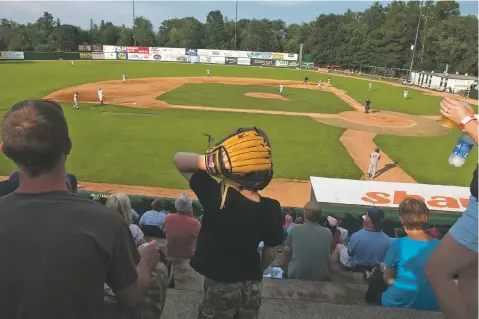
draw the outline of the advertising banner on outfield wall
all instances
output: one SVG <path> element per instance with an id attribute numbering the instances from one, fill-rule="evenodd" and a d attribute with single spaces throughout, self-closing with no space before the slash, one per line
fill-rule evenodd
<path id="1" fill-rule="evenodd" d="M 289 67 L 289 62 L 285 60 L 275 60 L 275 66 L 277 67 L 284 68 L 282 67 L 286 68 Z"/>
<path id="2" fill-rule="evenodd" d="M 215 56 L 200 56 L 200 63 L 217 64 L 225 64 L 225 57 Z"/>
<path id="3" fill-rule="evenodd" d="M 129 53 L 136 53 L 145 54 L 149 54 L 149 48 L 147 47 L 128 46 L 127 46 L 126 48 L 126 52 Z"/>
<path id="4" fill-rule="evenodd" d="M 92 51 L 95 52 L 103 52 L 103 45 L 99 44 L 93 44 L 92 47 Z"/>
<path id="5" fill-rule="evenodd" d="M 105 53 L 101 52 L 93 52 L 92 55 L 92 59 L 95 60 L 104 60 L 105 58 Z"/>
<path id="6" fill-rule="evenodd" d="M 237 58 L 233 57 L 225 57 L 225 64 L 230 65 L 236 65 L 237 63 Z"/>
<path id="7" fill-rule="evenodd" d="M 185 55 L 185 48 L 178 48 L 158 47 L 150 47 L 149 49 L 149 53 L 155 55 L 153 54 L 168 55 Z"/>
<path id="8" fill-rule="evenodd" d="M 315 177 L 311 177 L 311 183 L 317 201 L 321 203 L 327 203 L 351 205 L 390 207 L 397 208 L 402 200 L 407 197 L 414 197 L 424 201 L 431 210 L 457 212 L 463 212 L 466 208 L 469 202 L 470 189 L 465 187 L 404 183 L 365 181 Z"/>
<path id="9" fill-rule="evenodd" d="M 108 53 L 114 53 L 115 51 L 115 47 L 110 45 L 103 45 L 103 52 Z"/>
<path id="10" fill-rule="evenodd" d="M 314 70 L 314 63 L 312 62 L 302 62 L 301 65 L 301 69 L 310 70 Z"/>
<path id="11" fill-rule="evenodd" d="M 187 56 L 187 61 L 190 63 L 200 63 L 200 57 L 198 56 Z"/>
<path id="12" fill-rule="evenodd" d="M 150 55 L 148 54 L 132 53 L 128 53 L 128 60 L 138 60 L 142 61 L 144 60 L 148 60 L 150 59 Z"/>
<path id="13" fill-rule="evenodd" d="M 237 57 L 237 51 L 225 50 L 220 50 L 202 49 L 198 49 L 198 55 L 202 56 L 216 56 L 233 57 Z"/>
<path id="14" fill-rule="evenodd" d="M 117 54 L 117 59 L 122 60 L 127 60 L 128 58 L 128 57 L 127 53 L 119 52 Z"/>
<path id="15" fill-rule="evenodd" d="M 298 55 L 297 54 L 285 53 L 272 53 L 272 59 L 276 60 L 280 60 L 295 61 L 298 59 Z"/>
<path id="16" fill-rule="evenodd" d="M 126 53 L 127 51 L 127 47 L 125 46 L 115 46 L 114 48 L 114 52 L 119 52 Z"/>
<path id="17" fill-rule="evenodd" d="M 185 52 L 184 54 L 188 56 L 198 56 L 198 51 L 197 49 L 189 48 L 185 48 Z"/>
<path id="18" fill-rule="evenodd" d="M 23 52 L 13 51 L 0 51 L 0 59 L 5 60 L 23 60 L 24 58 L 24 54 Z"/>
<path id="19" fill-rule="evenodd" d="M 250 58 L 267 59 L 272 59 L 272 53 L 270 52 L 248 52 L 248 57 Z"/>
<path id="20" fill-rule="evenodd" d="M 269 66 L 267 67 L 275 66 L 275 64 L 274 60 L 258 59 L 255 58 L 251 59 L 251 65 L 262 66 Z"/>
<path id="21" fill-rule="evenodd" d="M 239 58 L 241 57 L 237 58 L 237 64 L 240 65 L 251 65 L 251 59 L 247 58 Z"/>
<path id="22" fill-rule="evenodd" d="M 92 49 L 91 45 L 85 44 L 80 44 L 82 45 L 78 45 L 78 51 L 81 52 L 91 52 L 92 50 Z"/>
<path id="23" fill-rule="evenodd" d="M 112 53 L 108 52 L 109 53 L 104 53 L 104 56 L 105 60 L 115 60 L 117 59 L 117 55 L 116 53 Z"/>
<path id="24" fill-rule="evenodd" d="M 92 53 L 88 52 L 89 53 L 79 53 L 80 59 L 92 59 Z"/>

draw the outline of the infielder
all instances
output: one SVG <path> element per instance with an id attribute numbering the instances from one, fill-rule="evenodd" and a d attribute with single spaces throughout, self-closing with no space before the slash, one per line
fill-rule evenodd
<path id="1" fill-rule="evenodd" d="M 317 89 L 321 90 L 322 81 L 320 80 L 318 80 Z"/>
<path id="2" fill-rule="evenodd" d="M 281 96 L 283 95 L 284 84 L 283 86 L 282 82 L 279 87 L 279 91 Z"/>
<path id="3" fill-rule="evenodd" d="M 307 87 L 308 81 L 309 80 L 307 76 L 304 78 L 303 84 L 302 82 L 302 85 L 306 85 Z"/>
<path id="4" fill-rule="evenodd" d="M 207 76 L 210 76 L 210 69 L 207 69 Z"/>
<path id="5" fill-rule="evenodd" d="M 100 105 L 103 105 L 104 92 L 103 91 L 100 87 L 98 90 L 98 96 L 100 103 Z"/>
<path id="6" fill-rule="evenodd" d="M 74 103 L 74 104 L 73 108 L 75 109 L 79 109 L 78 102 L 78 92 L 76 92 L 75 91 L 73 99 Z"/>
<path id="7" fill-rule="evenodd" d="M 331 85 L 331 80 L 332 79 L 328 78 L 328 85 Z"/>
<path id="8" fill-rule="evenodd" d="M 408 99 L 407 98 L 408 92 L 407 90 L 404 90 L 403 96 L 404 94 L 404 100 Z"/>
<path id="9" fill-rule="evenodd" d="M 122 82 L 125 83 L 126 83 L 126 75 L 124 74 L 122 74 Z"/>
<path id="10" fill-rule="evenodd" d="M 372 89 L 372 84 L 370 81 L 369 86 L 369 93 Z"/>
<path id="11" fill-rule="evenodd" d="M 261 71 L 263 67 L 261 66 L 263 65 L 260 65 L 260 69 Z"/>
<path id="12" fill-rule="evenodd" d="M 378 148 L 376 148 L 374 152 L 370 153 L 370 160 L 368 170 L 368 177 L 371 178 L 371 177 L 375 178 L 376 171 L 378 162 L 379 161 L 381 157 L 379 153 L 380 153 L 380 149 Z"/>

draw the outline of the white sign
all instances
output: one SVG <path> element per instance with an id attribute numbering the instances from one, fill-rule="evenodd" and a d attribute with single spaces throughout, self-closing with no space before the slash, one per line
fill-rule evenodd
<path id="1" fill-rule="evenodd" d="M 185 48 L 178 48 L 158 47 L 150 47 L 149 49 L 149 53 L 153 55 L 156 54 L 164 55 L 166 56 L 167 54 L 171 56 L 181 55 L 185 55 Z"/>
<path id="2" fill-rule="evenodd" d="M 149 54 L 133 53 L 128 53 L 128 60 L 139 60 L 141 61 L 146 60 L 150 60 L 150 56 Z"/>
<path id="3" fill-rule="evenodd" d="M 251 62 L 249 58 L 238 58 L 237 63 L 239 65 L 250 65 L 250 61 Z"/>
<path id="4" fill-rule="evenodd" d="M 469 201 L 470 191 L 468 187 L 447 186 L 422 184 L 367 181 L 311 177 L 311 183 L 317 201 L 327 203 L 352 205 L 371 206 L 388 207 L 397 208 L 402 200 L 407 197 L 414 197 L 424 200 L 430 210 L 454 212 L 463 212 L 466 208 Z"/>
<path id="5" fill-rule="evenodd" d="M 200 63 L 218 64 L 225 64 L 225 57 L 215 56 L 200 56 Z"/>
<path id="6" fill-rule="evenodd" d="M 201 56 L 212 56 L 231 57 L 237 57 L 237 51 L 226 50 L 222 50 L 202 49 L 198 49 L 198 55 Z"/>
<path id="7" fill-rule="evenodd" d="M 102 52 L 92 52 L 92 59 L 97 60 L 104 60 L 105 58 L 105 54 Z"/>
<path id="8" fill-rule="evenodd" d="M 110 45 L 103 45 L 103 52 L 107 53 L 111 53 L 115 52 L 115 47 Z"/>
<path id="9" fill-rule="evenodd" d="M 117 54 L 115 53 L 104 53 L 104 59 L 107 60 L 116 60 L 117 58 Z"/>
<path id="10" fill-rule="evenodd" d="M 23 52 L 15 51 L 0 51 L 0 59 L 13 60 L 23 60 L 24 58 L 24 54 Z"/>

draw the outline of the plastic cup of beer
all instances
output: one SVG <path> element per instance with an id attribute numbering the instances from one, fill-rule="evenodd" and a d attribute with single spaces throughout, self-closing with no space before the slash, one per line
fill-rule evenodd
<path id="1" fill-rule="evenodd" d="M 441 117 L 439 121 L 440 125 L 447 128 L 451 129 L 457 125 L 452 121 L 446 117 L 441 114 Z"/>

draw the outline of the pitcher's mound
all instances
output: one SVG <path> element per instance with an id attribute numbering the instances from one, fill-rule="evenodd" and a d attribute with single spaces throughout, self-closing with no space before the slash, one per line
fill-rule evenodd
<path id="1" fill-rule="evenodd" d="M 279 94 L 266 93 L 256 92 L 249 92 L 244 94 L 246 96 L 258 98 L 271 99 L 287 100 L 289 99 L 282 96 Z"/>

